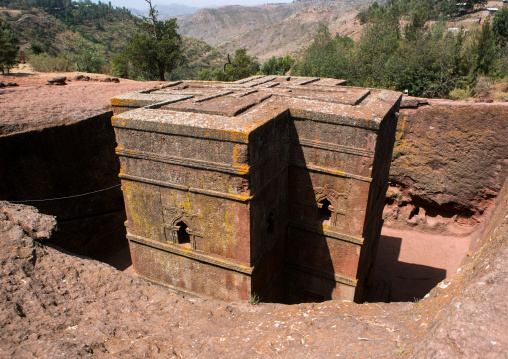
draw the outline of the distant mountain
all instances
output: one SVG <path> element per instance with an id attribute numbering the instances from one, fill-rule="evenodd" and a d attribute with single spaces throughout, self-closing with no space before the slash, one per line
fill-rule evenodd
<path id="1" fill-rule="evenodd" d="M 354 20 L 357 12 L 373 0 L 297 0 L 291 3 L 270 4 L 255 6 L 226 6 L 215 8 L 203 8 L 192 15 L 178 18 L 181 35 L 202 40 L 209 44 L 216 46 L 220 50 L 231 54 L 238 48 L 247 48 L 249 54 L 257 56 L 262 62 L 273 56 L 296 55 L 304 46 L 308 45 L 315 35 L 319 22 L 328 23 L 333 34 L 356 37 L 362 28 Z"/>
<path id="2" fill-rule="evenodd" d="M 191 7 L 183 5 L 177 4 L 171 4 L 169 5 L 156 5 L 156 10 L 159 11 L 159 19 L 162 20 L 179 16 L 186 15 L 191 15 L 197 12 L 201 8 L 195 7 Z M 135 9 L 129 9 L 132 13 L 138 16 L 142 15 L 147 16 L 148 14 L 148 8 L 145 8 L 141 10 Z"/>
<path id="3" fill-rule="evenodd" d="M 242 6 L 238 5 L 217 7 L 218 8 L 205 8 L 201 9 L 191 16 L 183 19 L 179 19 L 180 32 L 185 36 L 202 40 L 212 45 L 217 45 L 238 35 L 265 25 L 277 23 L 288 17 L 304 6 L 300 1 L 295 3 L 271 5 L 251 6 Z"/>

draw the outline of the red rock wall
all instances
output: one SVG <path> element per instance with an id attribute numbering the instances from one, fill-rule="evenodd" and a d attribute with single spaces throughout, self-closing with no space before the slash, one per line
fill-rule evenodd
<path id="1" fill-rule="evenodd" d="M 113 252 L 126 245 L 124 221 L 125 212 L 118 174 L 119 163 L 114 151 L 116 144 L 113 130 L 110 123 L 111 112 L 63 126 L 57 126 L 4 136 L 0 136 L 0 199 L 12 201 L 41 200 L 45 201 L 24 203 L 34 206 L 42 213 L 57 216 L 58 229 L 51 238 L 52 242 L 72 252 L 103 260 Z M 108 190 L 83 196 L 51 200 L 47 199 L 75 196 L 108 188 L 116 186 Z"/>
<path id="2" fill-rule="evenodd" d="M 396 141 L 390 173 L 391 186 L 388 195 L 388 205 L 385 209 L 385 219 L 391 224 L 401 223 L 421 226 L 429 230 L 459 232 L 470 230 L 484 220 L 485 213 L 493 204 L 508 173 L 508 104 L 475 104 L 438 100 L 430 100 L 428 104 L 415 109 L 402 109 L 400 113 Z"/>

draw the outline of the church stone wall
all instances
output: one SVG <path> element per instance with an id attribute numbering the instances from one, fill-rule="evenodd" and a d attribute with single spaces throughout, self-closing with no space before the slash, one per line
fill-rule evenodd
<path id="1" fill-rule="evenodd" d="M 381 225 L 382 202 L 386 189 L 400 94 L 391 91 L 344 87 L 340 81 L 329 79 L 257 76 L 232 83 L 195 82 L 191 81 L 169 83 L 161 87 L 124 95 L 111 100 L 116 107 L 113 123 L 117 137 L 121 168 L 120 174 L 127 212 L 127 227 L 134 267 L 139 275 L 187 292 L 223 299 L 246 299 L 255 295 L 266 301 L 300 302 L 333 299 L 362 300 L 377 246 Z"/>

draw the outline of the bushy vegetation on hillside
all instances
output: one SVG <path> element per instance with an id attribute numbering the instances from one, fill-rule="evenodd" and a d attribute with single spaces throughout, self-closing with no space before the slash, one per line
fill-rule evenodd
<path id="1" fill-rule="evenodd" d="M 376 1 L 371 4 L 367 9 L 359 13 L 357 17 L 362 24 L 368 23 L 377 18 L 385 15 L 388 11 L 396 16 L 414 16 L 416 13 L 420 17 L 426 20 L 442 20 L 447 17 L 458 15 L 477 6 L 486 4 L 488 0 L 463 0 L 459 1 L 441 0 L 387 0 L 382 6 Z"/>
<path id="2" fill-rule="evenodd" d="M 463 29 L 453 32 L 448 31 L 444 23 L 436 22 L 431 26 L 427 25 L 428 16 L 415 6 L 409 16 L 406 26 L 400 27 L 401 14 L 398 4 L 406 1 L 398 1 L 388 1 L 386 6 L 378 7 L 376 11 L 371 13 L 360 40 L 356 42 L 349 38 L 340 37 L 332 38 L 325 24 L 321 24 L 313 43 L 291 70 L 292 75 L 309 76 L 317 76 L 347 79 L 349 85 L 386 88 L 401 91 L 407 90 L 411 96 L 448 97 L 451 91 L 459 89 L 466 90 L 473 87 L 478 76 L 489 76 L 495 78 L 508 77 L 508 53 L 507 49 L 508 7 L 504 8 L 495 15 L 492 22 L 488 20 L 467 32 Z M 425 5 L 425 1 L 420 4 Z"/>
<path id="3" fill-rule="evenodd" d="M 73 70 L 97 72 L 107 72 L 109 68 L 108 63 L 110 56 L 120 51 L 126 46 L 128 38 L 134 34 L 136 24 L 139 20 L 132 15 L 127 9 L 115 7 L 100 2 L 96 4 L 88 0 L 78 2 L 69 0 L 0 0 L 0 6 L 4 6 L 8 9 L 17 11 L 0 11 L 0 16 L 11 25 L 12 31 L 20 41 L 21 49 L 20 59 L 28 58 L 29 62 L 33 64 L 36 70 L 43 71 L 68 71 Z"/>
<path id="4" fill-rule="evenodd" d="M 169 76 L 169 80 L 197 79 L 203 69 L 211 75 L 207 78 L 211 78 L 212 69 L 222 68 L 223 65 L 227 59 L 227 55 L 222 53 L 214 47 L 209 45 L 202 41 L 190 38 L 183 38 L 182 43 L 183 55 L 186 59 L 185 63 L 181 66 L 173 70 Z"/>

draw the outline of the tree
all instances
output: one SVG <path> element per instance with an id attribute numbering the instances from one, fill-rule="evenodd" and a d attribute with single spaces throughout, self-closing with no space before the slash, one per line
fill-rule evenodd
<path id="1" fill-rule="evenodd" d="M 381 87 L 386 86 L 386 72 L 385 65 L 396 52 L 401 44 L 401 36 L 399 27 L 400 11 L 397 6 L 392 6 L 388 8 L 382 6 L 364 29 L 358 45 L 357 55 L 361 63 L 358 71 L 361 75 L 363 81 L 357 85 L 366 86 L 376 86 Z"/>
<path id="2" fill-rule="evenodd" d="M 488 75 L 496 56 L 496 50 L 494 34 L 491 28 L 488 18 L 481 27 L 482 28 L 477 29 L 474 35 L 473 42 L 471 47 L 472 63 L 470 71 L 470 80 L 474 80 L 478 74 Z"/>
<path id="3" fill-rule="evenodd" d="M 183 64 L 185 60 L 181 46 L 181 37 L 177 32 L 178 26 L 175 18 L 163 21 L 157 20 L 158 12 L 152 5 L 150 0 L 145 0 L 149 5 L 150 9 L 148 18 L 144 18 L 139 25 L 138 33 L 129 39 L 129 44 L 124 50 L 124 54 L 131 63 L 134 68 L 146 74 L 151 79 L 157 78 L 161 81 L 165 81 L 165 74 L 170 72 L 177 67 Z"/>
<path id="4" fill-rule="evenodd" d="M 17 57 L 19 49 L 18 45 L 18 40 L 10 30 L 8 24 L 6 23 L 0 18 L 0 71 L 4 74 L 5 72 L 9 73 L 9 70 L 13 67 L 17 65 Z"/>
<path id="5" fill-rule="evenodd" d="M 128 59 L 126 59 L 126 57 L 121 54 L 116 54 L 112 56 L 111 56 L 110 60 L 111 68 L 110 74 L 116 77 L 127 78 L 129 78 L 129 66 Z"/>
<path id="6" fill-rule="evenodd" d="M 74 56 L 77 70 L 80 71 L 95 73 L 100 73 L 102 68 L 108 61 L 100 54 L 103 53 L 100 45 L 93 43 L 79 37 L 74 46 L 74 50 L 75 54 Z"/>
<path id="7" fill-rule="evenodd" d="M 317 33 L 312 44 L 305 52 L 304 58 L 294 66 L 294 74 L 298 76 L 316 76 L 333 78 L 337 78 L 338 74 L 338 54 L 335 41 L 333 41 L 327 25 L 323 22 L 319 23 Z"/>
<path id="8" fill-rule="evenodd" d="M 233 60 L 225 65 L 225 71 L 217 70 L 214 71 L 213 74 L 216 80 L 221 81 L 234 81 L 242 79 L 256 74 L 260 70 L 260 66 L 256 58 L 247 54 L 245 48 L 241 48 L 236 50 Z"/>
<path id="9" fill-rule="evenodd" d="M 507 45 L 508 41 L 508 7 L 504 6 L 501 10 L 497 12 L 493 19 L 492 27 L 495 37 L 497 44 L 503 47 Z"/>
<path id="10" fill-rule="evenodd" d="M 288 54 L 283 57 L 275 58 L 277 57 L 273 56 L 263 64 L 261 68 L 261 72 L 265 75 L 284 75 L 290 70 L 294 63 L 294 61 L 289 54 Z"/>

